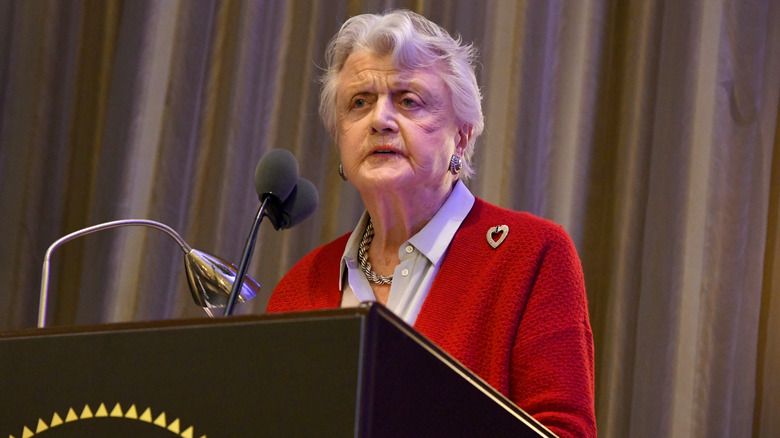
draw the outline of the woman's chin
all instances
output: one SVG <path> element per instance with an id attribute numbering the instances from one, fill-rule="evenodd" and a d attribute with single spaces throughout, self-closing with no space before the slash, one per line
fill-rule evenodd
<path id="1" fill-rule="evenodd" d="M 357 176 L 353 181 L 355 185 L 359 190 L 390 191 L 396 188 L 407 188 L 415 183 L 416 177 L 414 173 L 409 169 L 387 166 L 383 166 Z"/>

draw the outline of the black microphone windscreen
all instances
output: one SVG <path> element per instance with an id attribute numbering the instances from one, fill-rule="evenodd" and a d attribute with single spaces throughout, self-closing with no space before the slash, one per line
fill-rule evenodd
<path id="1" fill-rule="evenodd" d="M 314 212 L 318 203 L 318 192 L 314 185 L 308 180 L 303 178 L 299 178 L 296 187 L 287 199 L 282 205 L 282 212 L 283 218 L 281 228 L 285 229 L 293 227 L 307 218 Z"/>
<path id="2" fill-rule="evenodd" d="M 292 153 L 284 149 L 272 149 L 263 156 L 259 162 L 255 170 L 255 183 L 256 191 L 261 200 L 269 195 L 273 195 L 281 202 L 286 200 L 295 187 L 298 180 L 298 165 L 296 160 Z"/>

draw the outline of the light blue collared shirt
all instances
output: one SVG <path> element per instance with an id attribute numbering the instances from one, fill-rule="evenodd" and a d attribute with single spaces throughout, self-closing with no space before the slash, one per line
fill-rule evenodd
<path id="1" fill-rule="evenodd" d="M 475 198 L 462 182 L 458 181 L 447 199 L 439 210 L 421 230 L 400 246 L 398 253 L 400 261 L 393 273 L 393 279 L 386 307 L 396 314 L 408 324 L 413 325 L 444 258 L 446 252 L 456 232 L 472 208 Z M 347 243 L 341 261 L 339 288 L 343 291 L 341 307 L 356 307 L 362 302 L 377 301 L 368 281 L 360 268 L 357 253 L 368 218 L 368 213 L 364 212 Z"/>

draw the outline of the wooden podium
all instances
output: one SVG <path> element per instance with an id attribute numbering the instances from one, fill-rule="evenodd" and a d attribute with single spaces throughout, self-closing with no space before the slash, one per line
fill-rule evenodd
<path id="1" fill-rule="evenodd" d="M 0 438 L 123 437 L 479 437 L 550 437 L 554 435 L 460 364 L 379 305 L 367 305 L 362 308 L 221 319 L 117 324 L 85 328 L 43 329 L 0 334 Z"/>

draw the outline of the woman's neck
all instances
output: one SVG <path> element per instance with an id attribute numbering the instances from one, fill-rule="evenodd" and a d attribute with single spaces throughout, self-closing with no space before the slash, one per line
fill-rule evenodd
<path id="1" fill-rule="evenodd" d="M 390 191 L 379 193 L 375 190 L 368 196 L 363 197 L 364 204 L 371 218 L 374 230 L 374 238 L 371 244 L 370 255 L 377 257 L 387 258 L 391 257 L 397 259 L 398 247 L 422 229 L 442 206 L 453 189 L 449 189 L 440 193 L 407 193 L 400 194 Z"/>

